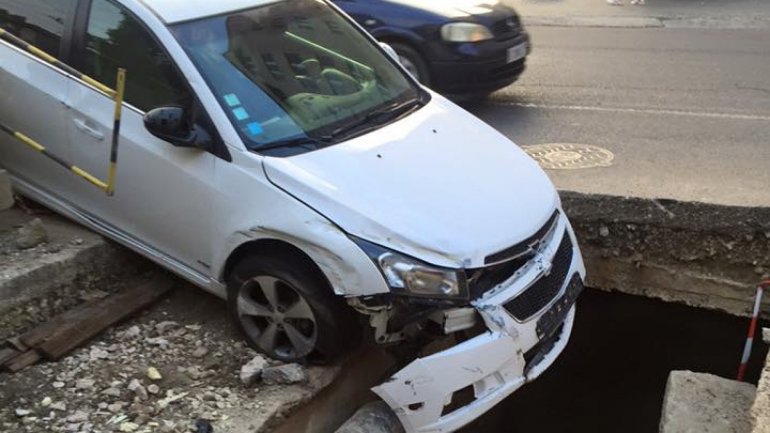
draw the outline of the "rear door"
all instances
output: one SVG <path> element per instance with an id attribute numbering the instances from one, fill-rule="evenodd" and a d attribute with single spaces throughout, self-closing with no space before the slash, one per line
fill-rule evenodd
<path id="1" fill-rule="evenodd" d="M 28 53 L 0 40 L 0 123 L 13 130 L 21 132 L 44 146 L 52 153 L 67 160 L 71 159 L 66 131 L 66 102 L 70 78 L 61 71 Z M 76 0 L 0 0 L 0 27 L 12 34 L 56 57 L 63 59 L 67 29 L 73 18 Z M 16 177 L 59 198 L 73 199 L 71 187 L 75 182 L 86 183 L 67 170 L 4 132 L 0 132 L 0 164 Z"/>
<path id="2" fill-rule="evenodd" d="M 122 67 L 127 70 L 125 103 L 123 109 L 115 194 L 111 197 L 96 189 L 83 186 L 79 191 L 79 204 L 97 218 L 122 234 L 152 249 L 149 253 L 162 252 L 161 261 L 171 258 L 176 266 L 181 265 L 200 273 L 207 273 L 210 256 L 210 235 L 215 156 L 202 150 L 176 147 L 151 135 L 144 127 L 143 116 L 146 111 L 159 106 L 176 106 L 191 107 L 195 99 L 184 78 L 152 32 L 133 14 L 119 3 L 111 0 L 85 0 L 86 11 L 80 15 L 75 34 L 76 46 L 72 52 L 79 60 L 77 64 L 82 72 L 110 86 L 115 86 L 117 68 Z M 87 85 L 78 84 L 70 90 L 69 134 L 75 163 L 106 180 L 110 149 L 114 102 L 106 95 Z"/>

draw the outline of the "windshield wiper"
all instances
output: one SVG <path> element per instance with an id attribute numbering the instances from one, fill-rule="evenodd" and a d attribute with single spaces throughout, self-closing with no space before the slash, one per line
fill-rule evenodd
<path id="1" fill-rule="evenodd" d="M 293 138 L 287 139 L 277 141 L 261 146 L 253 148 L 254 150 L 259 152 L 278 148 L 291 147 L 297 147 L 307 145 L 313 145 L 319 148 L 324 146 L 328 144 L 325 140 L 321 140 L 308 137 L 297 137 Z"/>
<path id="2" fill-rule="evenodd" d="M 330 133 L 321 137 L 322 140 L 329 141 L 357 130 L 361 127 L 366 125 L 371 124 L 369 128 L 363 128 L 367 130 L 374 127 L 405 114 L 409 112 L 413 109 L 424 104 L 420 98 L 415 98 L 402 102 L 394 103 L 373 111 L 361 118 L 335 129 Z"/>

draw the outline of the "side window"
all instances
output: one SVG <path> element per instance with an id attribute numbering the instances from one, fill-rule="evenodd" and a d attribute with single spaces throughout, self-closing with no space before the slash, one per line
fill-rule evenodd
<path id="1" fill-rule="evenodd" d="M 122 67 L 127 70 L 126 92 L 125 101 L 144 111 L 161 106 L 174 105 L 188 107 L 192 101 L 192 97 L 183 79 L 173 65 L 171 60 L 145 27 L 125 9 L 110 0 L 93 0 L 90 12 L 85 41 L 85 54 L 82 72 L 105 84 L 113 86 L 116 78 L 117 68 Z"/>
<path id="2" fill-rule="evenodd" d="M 77 0 L 0 0 L 0 26 L 14 35 L 54 56 L 58 56 L 65 26 Z"/>

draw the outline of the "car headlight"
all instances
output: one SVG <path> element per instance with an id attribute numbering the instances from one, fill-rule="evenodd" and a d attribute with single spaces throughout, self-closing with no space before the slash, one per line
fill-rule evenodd
<path id="1" fill-rule="evenodd" d="M 375 263 L 382 273 L 392 291 L 414 296 L 467 299 L 468 295 L 467 284 L 464 273 L 455 269 L 437 267 L 358 238 L 351 237 Z"/>
<path id="2" fill-rule="evenodd" d="M 478 42 L 494 38 L 491 32 L 486 26 L 477 23 L 459 22 L 453 23 L 445 24 L 441 29 L 441 35 L 444 40 L 450 42 Z"/>

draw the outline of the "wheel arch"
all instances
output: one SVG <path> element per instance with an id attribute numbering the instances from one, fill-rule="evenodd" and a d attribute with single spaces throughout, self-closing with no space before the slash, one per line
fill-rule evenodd
<path id="1" fill-rule="evenodd" d="M 425 69 L 427 73 L 427 82 L 430 83 L 435 75 L 432 68 L 432 64 L 429 60 L 424 49 L 425 44 L 419 39 L 409 35 L 388 33 L 390 34 L 377 37 L 377 40 L 391 45 L 396 44 L 405 46 L 416 52 L 420 56 Z"/>
<path id="2" fill-rule="evenodd" d="M 272 257 L 276 257 L 300 263 L 313 272 L 315 277 L 320 279 L 333 294 L 335 292 L 334 287 L 329 279 L 310 255 L 295 245 L 283 240 L 271 238 L 264 238 L 245 242 L 234 249 L 228 257 L 222 270 L 221 281 L 227 284 L 230 276 L 235 265 L 245 258 L 251 256 L 260 255 Z"/>

